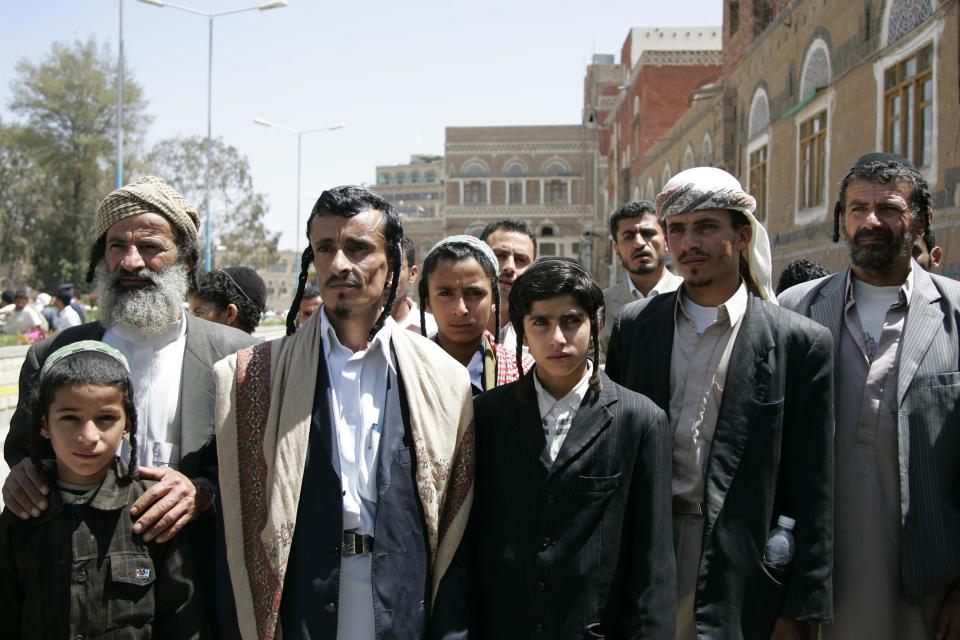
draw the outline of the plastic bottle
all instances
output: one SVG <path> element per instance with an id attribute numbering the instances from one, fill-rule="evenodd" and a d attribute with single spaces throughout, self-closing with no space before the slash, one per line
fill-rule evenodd
<path id="1" fill-rule="evenodd" d="M 779 516 L 778 521 L 778 526 L 771 531 L 763 555 L 763 561 L 769 567 L 779 572 L 783 573 L 788 570 L 793 559 L 795 547 L 792 531 L 795 526 L 795 520 L 786 516 Z"/>

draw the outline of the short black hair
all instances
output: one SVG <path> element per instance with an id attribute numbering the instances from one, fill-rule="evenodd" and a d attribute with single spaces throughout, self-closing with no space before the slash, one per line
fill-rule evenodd
<path id="1" fill-rule="evenodd" d="M 589 385 L 595 391 L 601 390 L 599 358 L 599 334 L 604 303 L 603 292 L 587 269 L 571 258 L 551 257 L 537 260 L 520 276 L 514 281 L 509 298 L 509 316 L 517 336 L 517 365 L 520 372 L 524 371 L 522 362 L 524 330 L 523 319 L 529 314 L 534 303 L 538 301 L 565 295 L 571 295 L 590 317 L 594 366 Z M 523 394 L 522 385 L 517 385 L 518 393 Z"/>
<path id="2" fill-rule="evenodd" d="M 296 319 L 307 281 L 310 265 L 314 259 L 314 253 L 309 241 L 310 232 L 313 220 L 319 216 L 330 215 L 351 218 L 367 210 L 379 211 L 383 216 L 383 227 L 388 263 L 393 271 L 393 275 L 389 295 L 382 312 L 369 333 L 369 340 L 382 328 L 392 308 L 396 298 L 402 263 L 401 254 L 403 239 L 403 230 L 399 214 L 391 204 L 377 193 L 363 187 L 347 185 L 323 191 L 313 207 L 306 225 L 307 246 L 301 257 L 301 270 L 298 280 L 298 288 L 287 317 L 287 335 L 293 335 L 296 331 Z"/>
<path id="3" fill-rule="evenodd" d="M 321 297 L 320 291 L 318 287 L 314 285 L 309 285 L 305 287 L 305 288 L 303 293 L 301 297 L 301 302 L 306 300 L 310 300 Z M 297 307 L 298 311 L 300 306 L 298 303 Z"/>
<path id="4" fill-rule="evenodd" d="M 15 293 L 11 290 L 3 290 L 1 296 L 2 294 L 2 303 L 5 305 L 13 303 L 15 299 Z"/>
<path id="5" fill-rule="evenodd" d="M 54 399 L 58 390 L 64 387 L 85 385 L 110 387 L 120 390 L 123 395 L 123 407 L 130 426 L 129 434 L 130 450 L 128 469 L 129 478 L 135 474 L 137 467 L 137 411 L 134 402 L 134 390 L 128 372 L 121 362 L 107 354 L 95 351 L 81 351 L 66 356 L 52 365 L 32 391 L 29 402 L 29 412 L 32 428 L 29 446 L 31 460 L 37 469 L 45 469 L 43 460 L 51 455 L 50 443 L 41 435 L 41 423 Z"/>
<path id="6" fill-rule="evenodd" d="M 611 216 L 609 222 L 610 235 L 616 243 L 618 225 L 620 220 L 627 219 L 639 218 L 646 214 L 653 214 L 661 228 L 665 233 L 665 228 L 662 220 L 657 215 L 655 206 L 652 202 L 645 200 L 630 201 L 618 209 Z"/>
<path id="7" fill-rule="evenodd" d="M 189 291 L 188 295 L 193 296 L 214 304 L 219 311 L 226 311 L 230 304 L 234 304 L 238 311 L 236 327 L 248 333 L 253 333 L 259 323 L 264 306 L 260 301 L 265 297 L 266 289 L 261 279 L 260 281 L 263 291 L 245 291 L 235 277 L 226 270 L 215 270 L 201 275 L 197 280 L 197 287 Z M 246 269 L 256 276 L 255 272 L 246 268 L 237 267 L 231 269 Z"/>
<path id="8" fill-rule="evenodd" d="M 72 300 L 72 296 L 70 293 L 63 290 L 59 290 L 55 296 L 55 298 L 61 302 L 66 306 L 70 305 Z"/>
<path id="9" fill-rule="evenodd" d="M 530 238 L 533 248 L 533 256 L 530 258 L 536 258 L 537 248 L 537 244 L 536 237 L 530 225 L 526 220 L 513 218 L 506 218 L 492 222 L 485 226 L 478 238 L 486 243 L 490 235 L 497 231 L 509 231 L 521 233 L 526 235 Z"/>
<path id="10" fill-rule="evenodd" d="M 801 258 L 794 260 L 787 265 L 781 273 L 777 284 L 775 292 L 778 296 L 783 292 L 795 285 L 829 275 L 831 274 L 822 264 Z"/>
<path id="11" fill-rule="evenodd" d="M 834 210 L 834 226 L 833 241 L 838 242 L 840 238 L 840 218 L 846 207 L 846 191 L 850 183 L 859 178 L 877 184 L 887 184 L 903 181 L 908 183 L 911 188 L 909 202 L 912 212 L 911 227 L 919 221 L 922 226 L 921 233 L 925 238 L 930 232 L 930 222 L 932 211 L 932 198 L 928 184 L 921 174 L 909 160 L 888 154 L 868 154 L 859 159 L 848 171 L 839 185 L 839 197 Z"/>
<path id="12" fill-rule="evenodd" d="M 25 299 L 29 301 L 30 297 L 30 292 L 28 288 L 23 288 L 16 291 L 14 295 L 14 301 L 20 299 Z"/>
<path id="13" fill-rule="evenodd" d="M 402 244 L 403 256 L 409 268 L 416 264 L 416 246 L 412 239 L 404 236 Z"/>

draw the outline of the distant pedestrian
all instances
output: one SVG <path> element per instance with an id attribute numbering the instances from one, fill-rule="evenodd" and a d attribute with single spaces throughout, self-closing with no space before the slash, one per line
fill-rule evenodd
<path id="1" fill-rule="evenodd" d="M 57 309 L 58 313 L 54 326 L 54 330 L 59 331 L 82 324 L 79 314 L 76 311 L 71 305 L 71 296 L 62 290 L 60 290 L 55 298 L 53 298 L 53 306 Z"/>
<path id="2" fill-rule="evenodd" d="M 437 324 L 432 314 L 428 312 L 421 314 L 415 301 L 408 297 L 408 291 L 417 281 L 421 271 L 416 262 L 416 250 L 414 242 L 405 236 L 403 240 L 402 266 L 397 293 L 391 314 L 395 322 L 400 326 L 431 338 L 437 333 Z M 389 294 L 389 288 L 384 294 L 384 302 Z M 421 332 L 422 322 L 426 332 Z"/>
<path id="3" fill-rule="evenodd" d="M 30 305 L 30 292 L 26 289 L 19 289 L 14 296 L 14 311 L 9 314 L 3 327 L 3 334 L 20 334 L 28 337 L 32 341 L 43 338 L 49 328 L 46 319 Z"/>
<path id="4" fill-rule="evenodd" d="M 245 267 L 231 267 L 221 270 L 215 270 L 198 276 L 196 288 L 190 290 L 188 294 L 188 305 L 192 315 L 214 322 L 233 327 L 252 334 L 260 322 L 265 306 L 267 297 L 266 285 L 260 276 L 252 269 Z"/>
<path id="5" fill-rule="evenodd" d="M 813 280 L 829 275 L 829 272 L 822 264 L 805 259 L 796 259 L 788 264 L 781 273 L 779 277 L 776 289 L 776 293 L 778 296 L 791 287 L 801 283 Z"/>
<path id="6" fill-rule="evenodd" d="M 319 289 L 315 286 L 311 285 L 305 287 L 302 297 L 298 306 L 298 310 L 295 319 L 295 326 L 297 330 L 319 309 L 323 301 Z"/>
<path id="7" fill-rule="evenodd" d="M 499 286 L 502 303 L 498 320 L 500 327 L 496 341 L 512 351 L 517 343 L 516 332 L 510 321 L 508 301 L 513 281 L 525 272 L 537 257 L 536 238 L 527 220 L 506 218 L 489 223 L 481 232 L 480 238 L 490 246 L 499 262 Z M 487 328 L 492 331 L 494 324 L 492 318 Z"/>

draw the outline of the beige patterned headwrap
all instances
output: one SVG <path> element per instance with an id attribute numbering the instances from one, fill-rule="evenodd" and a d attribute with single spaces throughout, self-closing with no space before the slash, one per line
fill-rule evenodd
<path id="1" fill-rule="evenodd" d="M 114 224 L 123 218 L 144 213 L 156 213 L 167 218 L 179 233 L 196 240 L 199 224 L 199 216 L 197 210 L 180 194 L 161 178 L 154 176 L 143 176 L 136 181 L 113 191 L 101 202 L 97 210 L 95 234 L 98 239 Z"/>

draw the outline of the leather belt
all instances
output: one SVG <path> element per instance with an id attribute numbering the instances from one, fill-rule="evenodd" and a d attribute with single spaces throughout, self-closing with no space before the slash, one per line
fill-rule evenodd
<path id="1" fill-rule="evenodd" d="M 361 535 L 353 531 L 344 531 L 341 552 L 342 556 L 359 555 L 371 553 L 374 539 L 371 535 Z"/>
<path id="2" fill-rule="evenodd" d="M 703 502 L 694 502 L 688 501 L 677 496 L 674 496 L 672 500 L 672 506 L 673 514 L 678 515 L 685 515 L 704 516 Z"/>

